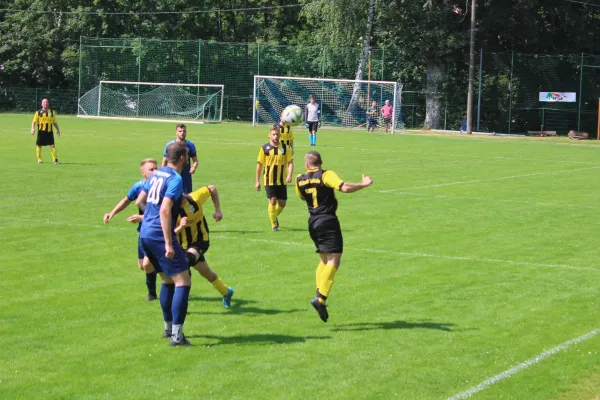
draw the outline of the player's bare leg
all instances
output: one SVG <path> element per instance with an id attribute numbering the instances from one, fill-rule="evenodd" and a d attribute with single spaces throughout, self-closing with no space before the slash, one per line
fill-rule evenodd
<path id="1" fill-rule="evenodd" d="M 227 286 L 209 266 L 206 261 L 197 261 L 200 257 L 199 253 L 195 248 L 191 248 L 186 251 L 191 256 L 188 256 L 188 261 L 194 260 L 193 268 L 195 269 L 221 294 L 224 308 L 229 308 L 231 305 L 231 300 L 234 293 L 233 288 Z"/>

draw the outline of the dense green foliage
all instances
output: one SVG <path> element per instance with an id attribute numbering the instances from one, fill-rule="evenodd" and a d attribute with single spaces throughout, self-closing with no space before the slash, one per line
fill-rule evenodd
<path id="1" fill-rule="evenodd" d="M 0 87 L 21 86 L 44 88 L 76 89 L 78 85 L 80 37 L 129 38 L 152 38 L 166 40 L 197 40 L 247 43 L 246 47 L 229 48 L 217 57 L 235 66 L 237 77 L 253 74 L 252 46 L 258 44 L 289 45 L 301 47 L 283 47 L 262 55 L 264 60 L 273 59 L 275 64 L 283 59 L 287 64 L 286 73 L 297 76 L 322 76 L 340 78 L 367 77 L 364 48 L 371 45 L 372 79 L 398 80 L 404 84 L 404 90 L 422 93 L 411 95 L 418 99 L 417 125 L 431 127 L 456 126 L 464 116 L 467 86 L 470 4 L 457 0 L 402 0 L 376 1 L 373 25 L 367 24 L 370 0 L 303 0 L 302 8 L 293 0 L 213 0 L 190 2 L 179 0 L 164 0 L 153 2 L 143 0 L 121 1 L 96 0 L 92 5 L 76 0 L 19 0 L 13 3 L 0 0 L 0 8 L 43 11 L 48 13 L 0 11 L 0 61 L 5 67 L 0 73 Z M 543 118 L 537 107 L 528 106 L 528 115 L 511 119 L 512 110 L 524 102 L 518 98 L 540 90 L 579 91 L 579 57 L 581 53 L 598 55 L 600 51 L 600 2 L 574 2 L 559 0 L 480 0 L 477 13 L 477 48 L 483 48 L 486 54 L 510 52 L 546 55 L 574 54 L 571 60 L 556 68 L 550 63 L 526 63 L 523 74 L 515 73 L 511 82 L 511 58 L 499 56 L 484 57 L 485 79 L 483 90 L 484 129 L 510 131 L 513 123 L 522 131 L 536 127 Z M 585 92 L 583 110 L 594 113 L 593 100 L 600 95 L 599 70 L 584 70 Z M 582 110 L 577 110 L 576 116 L 556 117 L 559 130 L 578 128 Z M 235 109 L 244 109 L 248 90 L 229 85 L 229 93 L 242 98 L 232 99 Z M 349 49 L 348 68 L 339 69 L 339 57 L 329 56 L 342 48 Z M 184 14 L 134 14 L 149 11 L 180 11 Z M 154 70 L 169 70 L 158 56 Z M 183 58 L 195 51 L 196 45 L 192 41 Z M 511 88 L 524 90 L 513 98 L 509 92 Z M 214 73 L 234 73 L 234 68 L 228 67 Z M 591 116 L 590 123 L 582 128 L 596 130 Z M 303 74 L 316 68 L 323 74 Z M 305 46 L 319 46 L 319 53 Z M 124 15 L 106 15 L 110 12 L 129 13 Z M 373 32 L 368 41 L 364 36 L 367 31 Z M 590 59 L 592 65 L 600 64 L 597 59 Z M 69 15 L 58 11 L 75 11 Z M 268 67 L 259 72 L 269 74 Z M 88 15 L 76 12 L 96 12 Z"/>

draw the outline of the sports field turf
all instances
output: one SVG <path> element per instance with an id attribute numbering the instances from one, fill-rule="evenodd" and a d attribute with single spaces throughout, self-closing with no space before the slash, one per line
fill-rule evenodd
<path id="1" fill-rule="evenodd" d="M 1 122 L 0 232 L 2 239 L 0 258 L 0 399 L 359 399 L 449 399 L 472 393 L 475 399 L 593 399 L 600 394 L 600 277 L 599 210 L 600 144 L 593 142 L 570 142 L 566 139 L 535 139 L 419 134 L 369 135 L 364 131 L 321 130 L 317 139 L 326 169 L 334 169 L 344 180 L 358 182 L 363 172 L 373 177 L 373 186 L 355 194 L 338 194 L 340 218 L 345 239 L 345 251 L 329 302 L 330 322 L 322 323 L 308 302 L 314 295 L 314 273 L 318 260 L 307 232 L 307 207 L 289 190 L 288 206 L 280 218 L 281 232 L 270 232 L 265 195 L 254 190 L 254 173 L 258 148 L 267 141 L 267 127 L 252 128 L 249 124 L 188 125 L 188 138 L 196 143 L 200 162 L 193 185 L 215 184 L 222 195 L 223 222 L 209 221 L 212 241 L 207 260 L 224 281 L 236 289 L 232 310 L 223 310 L 218 293 L 195 272 L 185 332 L 193 348 L 169 348 L 161 336 L 163 325 L 159 302 L 145 302 L 144 274 L 136 268 L 136 228 L 124 220 L 135 211 L 132 206 L 104 226 L 101 219 L 140 177 L 138 163 L 145 157 L 161 158 L 165 142 L 175 137 L 175 124 L 59 118 L 63 134 L 56 142 L 61 165 L 52 165 L 48 148 L 44 149 L 44 164 L 36 164 L 33 136 L 29 135 L 30 115 L 2 115 Z M 296 171 L 303 172 L 302 156 L 309 148 L 305 128 L 296 128 Z M 205 213 L 213 213 L 209 200 Z"/>

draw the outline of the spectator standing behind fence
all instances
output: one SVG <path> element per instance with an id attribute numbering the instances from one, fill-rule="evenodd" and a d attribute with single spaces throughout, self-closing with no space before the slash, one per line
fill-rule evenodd
<path id="1" fill-rule="evenodd" d="M 385 100 L 385 103 L 381 110 L 382 115 L 384 123 L 386 130 L 385 132 L 387 133 L 391 126 L 393 111 L 393 107 L 389 104 L 389 100 Z"/>
<path id="2" fill-rule="evenodd" d="M 310 97 L 310 102 L 306 105 L 305 110 L 305 120 L 308 126 L 310 146 L 316 146 L 316 135 L 319 123 L 319 117 L 320 112 L 319 105 L 316 101 L 315 97 L 312 94 Z"/>

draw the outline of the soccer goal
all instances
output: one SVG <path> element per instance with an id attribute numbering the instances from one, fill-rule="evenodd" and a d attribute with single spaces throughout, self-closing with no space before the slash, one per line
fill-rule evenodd
<path id="1" fill-rule="evenodd" d="M 224 85 L 190 84 L 143 82 L 111 81 L 100 81 L 98 85 L 79 98 L 78 105 L 78 117 L 109 118 L 132 120 L 163 121 L 170 122 L 179 121 L 193 123 L 217 123 L 222 121 Z"/>
<path id="2" fill-rule="evenodd" d="M 278 121 L 282 110 L 290 104 L 296 104 L 304 109 L 309 100 L 310 95 L 314 95 L 321 111 L 320 120 L 323 125 L 366 129 L 369 115 L 368 111 L 374 101 L 376 111 L 375 122 L 381 127 L 390 124 L 391 133 L 404 128 L 401 108 L 402 84 L 398 82 L 358 80 L 330 79 L 308 78 L 258 75 L 254 77 L 253 106 L 253 126 L 263 123 L 271 124 Z M 381 109 L 387 99 L 393 108 L 391 118 L 384 119 L 381 113 Z"/>

